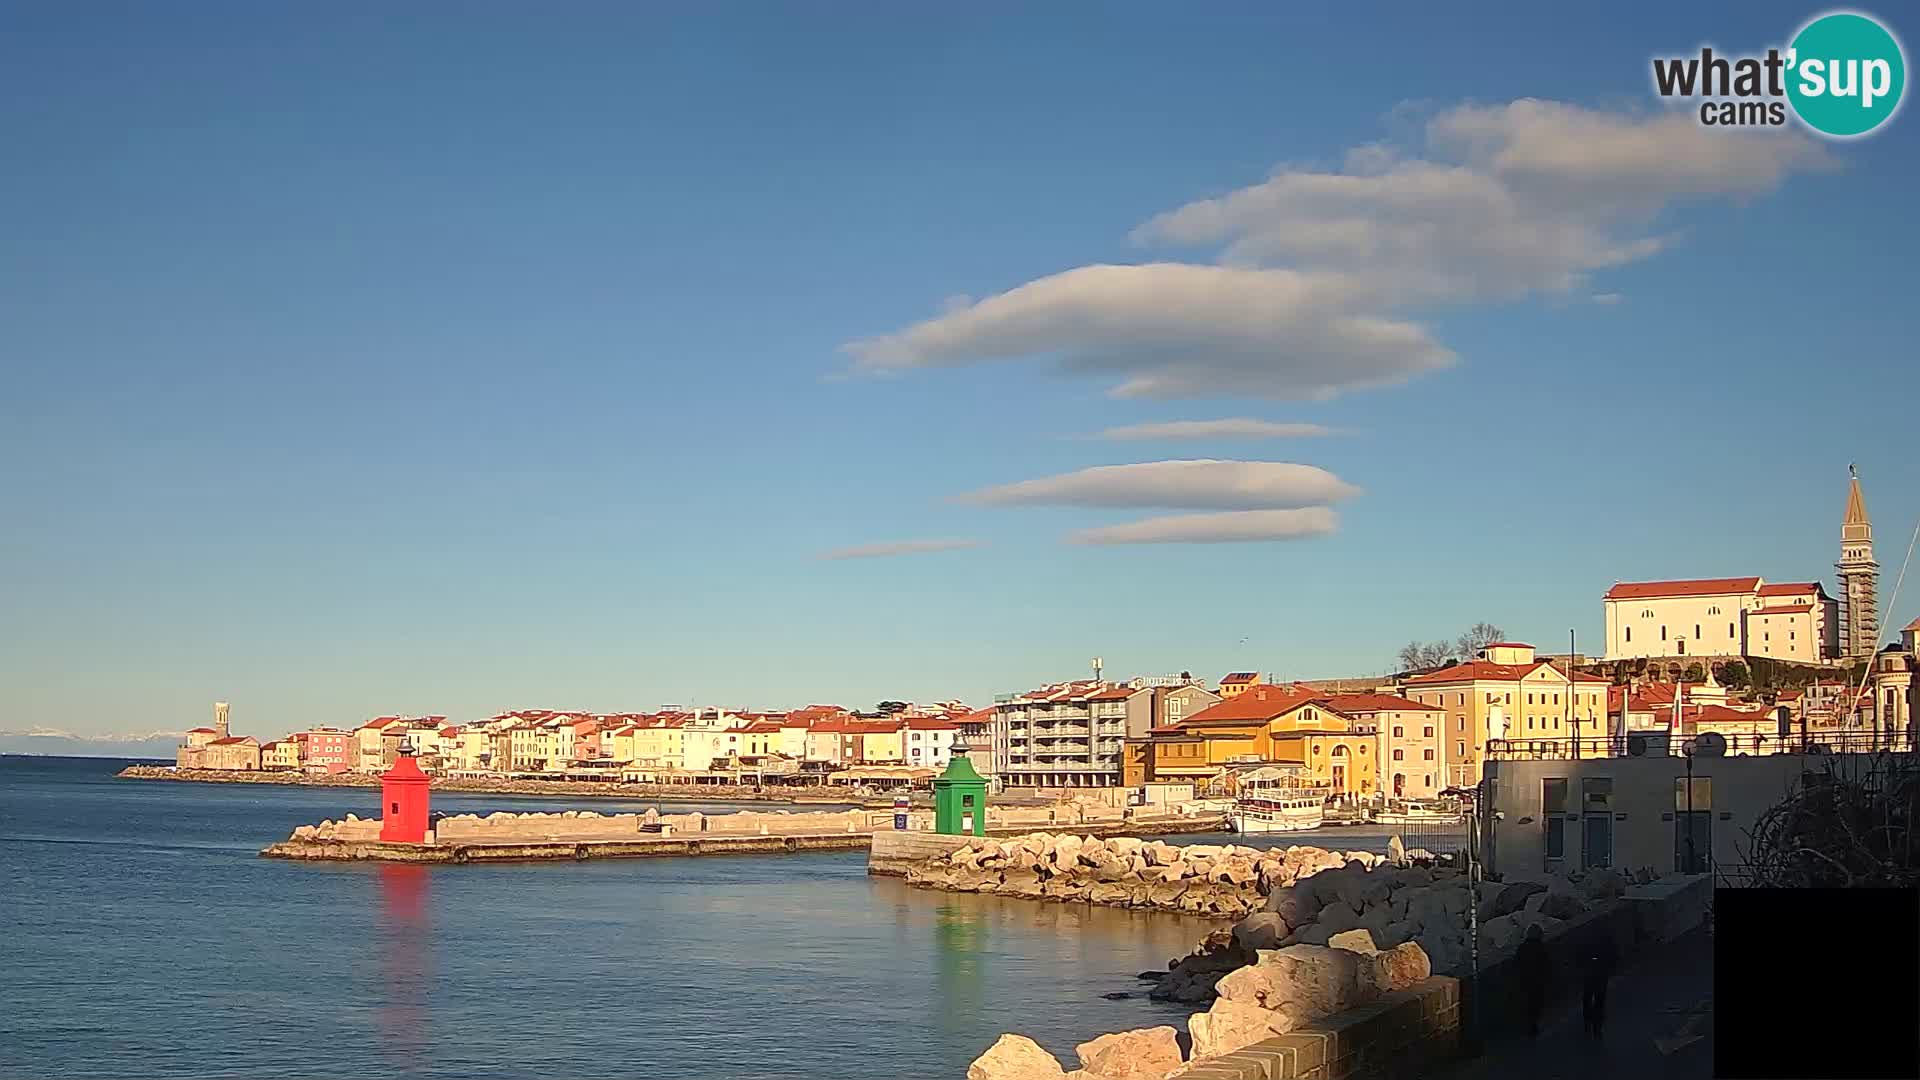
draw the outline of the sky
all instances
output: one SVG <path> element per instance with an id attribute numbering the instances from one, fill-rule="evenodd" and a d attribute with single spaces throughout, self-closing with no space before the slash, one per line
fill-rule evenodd
<path id="1" fill-rule="evenodd" d="M 1543 647 L 1599 644 L 1602 593 L 1616 580 L 1745 575 L 1832 582 L 1849 462 L 1859 465 L 1889 594 L 1920 510 L 1913 319 L 1920 121 L 1907 110 L 1870 138 L 1832 143 L 1793 128 L 1711 133 L 1652 95 L 1650 57 L 1781 45 L 1818 7 L 1476 5 L 1470 20 L 1430 5 L 1055 5 L 644 5 L 0 5 L 0 727 L 103 733 L 187 728 L 228 699 L 236 732 L 266 735 L 396 711 L 471 717 L 515 707 L 639 710 L 670 702 L 758 708 L 989 697 L 1083 675 L 1260 670 L 1295 679 L 1383 672 L 1400 646 L 1488 621 Z M 1920 613 L 1915 584 L 1883 621 L 1895 628 Z"/>

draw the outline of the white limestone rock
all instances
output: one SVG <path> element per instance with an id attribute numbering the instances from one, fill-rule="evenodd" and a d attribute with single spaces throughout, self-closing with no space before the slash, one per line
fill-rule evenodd
<path id="1" fill-rule="evenodd" d="M 1003 1034 L 989 1049 L 970 1064 L 966 1074 L 967 1080 L 1064 1080 L 1065 1072 L 1059 1062 L 1030 1038 L 1014 1034 Z"/>
<path id="2" fill-rule="evenodd" d="M 1177 1032 L 1173 1027 L 1164 1025 L 1103 1035 L 1077 1046 L 1076 1053 L 1081 1064 L 1081 1072 L 1087 1080 L 1161 1080 L 1170 1071 L 1180 1067 L 1183 1063 Z"/>

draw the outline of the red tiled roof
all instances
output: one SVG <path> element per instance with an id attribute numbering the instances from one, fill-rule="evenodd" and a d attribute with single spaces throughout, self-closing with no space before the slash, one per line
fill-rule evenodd
<path id="1" fill-rule="evenodd" d="M 1762 585 L 1759 589 L 1759 595 L 1766 596 L 1804 595 L 1821 591 L 1821 586 L 1816 581 L 1806 583 L 1778 583 Z"/>
<path id="2" fill-rule="evenodd" d="M 1386 711 L 1406 711 L 1413 710 L 1441 712 L 1439 707 L 1414 701 L 1397 695 L 1382 693 L 1327 694 L 1316 699 L 1333 709 L 1344 713 Z"/>
<path id="3" fill-rule="evenodd" d="M 239 736 L 213 740 L 207 745 L 234 745 L 256 741 L 252 736 Z"/>
<path id="4" fill-rule="evenodd" d="M 1522 664 L 1502 664 L 1481 660 L 1466 662 L 1406 680 L 1409 685 L 1448 684 L 1476 680 L 1491 681 L 1517 681 L 1544 666 L 1560 672 L 1558 666 L 1546 661 L 1538 661 Z M 1610 681 L 1602 677 L 1576 672 L 1571 677 L 1571 681 L 1578 683 L 1604 683 Z"/>
<path id="5" fill-rule="evenodd" d="M 958 731 L 958 725 L 945 719 L 932 717 L 912 717 L 907 720 L 907 729 L 921 731 Z"/>
<path id="6" fill-rule="evenodd" d="M 1525 648 L 1530 649 L 1535 647 L 1530 644 L 1518 642 L 1501 641 L 1488 644 L 1484 648 L 1490 649 L 1497 648 Z"/>
<path id="7" fill-rule="evenodd" d="M 1181 725 L 1206 724 L 1216 722 L 1266 721 L 1279 716 L 1299 706 L 1319 699 L 1323 695 L 1310 691 L 1304 692 L 1278 687 L 1256 685 L 1237 696 L 1212 705 L 1187 717 Z"/>
<path id="8" fill-rule="evenodd" d="M 1809 603 L 1779 605 L 1749 610 L 1748 615 L 1765 616 L 1779 614 L 1796 614 L 1807 613 L 1813 611 L 1813 605 Z"/>
<path id="9" fill-rule="evenodd" d="M 1093 694 L 1085 699 L 1089 701 L 1100 701 L 1123 700 L 1130 698 L 1141 691 L 1124 687 L 1115 687 Z"/>
<path id="10" fill-rule="evenodd" d="M 1920 618 L 1917 618 L 1902 628 L 1905 631 L 1909 631 L 1920 632 Z"/>
<path id="11" fill-rule="evenodd" d="M 1703 579 L 1622 583 L 1616 583 L 1603 597 L 1608 600 L 1623 600 L 1714 595 L 1756 591 L 1761 579 L 1757 577 Z"/>
<path id="12" fill-rule="evenodd" d="M 198 727 L 189 729 L 188 734 L 200 733 L 214 733 L 215 729 L 208 727 Z"/>
<path id="13" fill-rule="evenodd" d="M 1222 677 L 1220 681 L 1222 685 L 1246 683 L 1256 683 L 1259 678 L 1258 672 L 1234 672 Z"/>

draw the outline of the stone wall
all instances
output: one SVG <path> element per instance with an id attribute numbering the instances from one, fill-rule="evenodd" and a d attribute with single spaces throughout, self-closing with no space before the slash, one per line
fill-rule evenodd
<path id="1" fill-rule="evenodd" d="M 910 870 L 934 858 L 947 855 L 957 849 L 968 846 L 975 838 L 963 835 L 952 835 L 915 831 L 896 831 L 888 829 L 873 833 L 869 858 L 868 873 L 877 876 L 906 877 Z"/>
<path id="2" fill-rule="evenodd" d="M 1475 889 L 1443 867 L 1399 866 L 1367 868 L 1351 863 L 1310 874 L 1270 894 L 1269 909 L 1210 936 L 1197 953 L 1173 963 L 1160 988 L 1184 973 L 1196 995 L 1173 995 L 1177 1001 L 1217 1000 L 1188 1020 L 1190 1038 L 1183 1048 L 1171 1026 L 1117 1033 L 1081 1045 L 1075 1080 L 1408 1080 L 1459 1054 L 1462 1033 L 1476 1026 L 1483 1037 L 1497 1037 L 1521 1023 L 1521 986 L 1513 967 L 1513 927 L 1539 925 L 1558 977 L 1550 987 L 1549 1008 L 1575 994 L 1576 958 L 1595 935 L 1611 934 L 1624 960 L 1700 925 L 1706 879 L 1631 883 L 1612 870 L 1532 882 L 1488 882 Z M 1022 1036 L 1006 1035 L 968 1068 L 968 1080 L 1058 1080 L 1066 1075 L 1059 1061 Z M 1482 926 L 1478 992 L 1466 981 L 1464 957 L 1456 971 L 1436 973 L 1423 943 L 1433 941 L 1447 951 L 1471 904 L 1479 904 Z M 1364 925 L 1328 933 L 1327 915 L 1335 926 L 1376 907 L 1396 917 L 1384 933 L 1389 941 L 1411 930 L 1415 936 L 1383 950 Z"/>
<path id="3" fill-rule="evenodd" d="M 1226 845 L 1177 846 L 1129 837 L 1098 838 L 1069 834 L 1036 833 L 1003 839 L 977 838 L 906 869 L 909 885 L 953 891 L 994 893 L 1031 899 L 1082 902 L 1238 918 L 1262 907 L 1266 894 L 1322 869 L 1354 863 L 1364 868 L 1385 860 L 1368 852 L 1333 853 L 1316 848 L 1262 850 Z"/>
<path id="4" fill-rule="evenodd" d="M 1293 1031 L 1199 1063 L 1176 1074 L 1181 1080 L 1398 1080 L 1418 1076 L 1458 1055 L 1462 1020 L 1460 981 L 1449 976 L 1433 976 L 1405 990 L 1389 992 L 1374 1002 L 1298 1027 Z"/>
<path id="5" fill-rule="evenodd" d="M 814 812 L 795 813 L 748 811 L 716 815 L 695 813 L 662 815 L 650 809 L 644 813 L 604 815 L 591 811 L 568 811 L 556 813 L 505 813 L 452 815 L 437 820 L 436 837 L 439 841 L 606 840 L 631 838 L 642 834 L 687 835 L 785 835 L 866 832 L 891 822 L 891 814 L 876 811 Z"/>

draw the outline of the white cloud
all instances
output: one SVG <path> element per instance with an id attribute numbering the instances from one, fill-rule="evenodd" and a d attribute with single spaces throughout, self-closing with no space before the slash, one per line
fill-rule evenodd
<path id="1" fill-rule="evenodd" d="M 1624 301 L 1625 297 L 1622 293 L 1611 292 L 1607 293 L 1596 293 L 1589 297 L 1590 302 L 1597 305 L 1606 306 L 1616 305 Z"/>
<path id="2" fill-rule="evenodd" d="M 1125 427 L 1111 427 L 1100 433 L 1100 438 L 1122 441 L 1144 439 L 1309 439 L 1334 434 L 1334 429 L 1316 424 L 1283 424 L 1268 420 L 1252 420 L 1236 418 L 1229 420 L 1170 420 L 1155 424 L 1130 424 Z"/>
<path id="3" fill-rule="evenodd" d="M 979 541 L 959 539 L 943 540 L 920 540 L 876 543 L 842 548 L 821 553 L 816 557 L 822 560 L 844 560 L 885 557 L 968 549 L 982 546 Z"/>
<path id="4" fill-rule="evenodd" d="M 1702 127 L 1691 113 L 1612 113 L 1554 102 L 1523 100 L 1500 106 L 1463 106 L 1438 112 L 1425 126 L 1425 145 L 1411 154 L 1376 144 L 1350 152 L 1344 169 L 1333 172 L 1283 168 L 1261 183 L 1160 214 L 1134 231 L 1136 242 L 1221 247 L 1226 262 L 1333 270 L 1373 281 L 1392 306 L 1567 291 L 1595 272 L 1648 258 L 1669 242 L 1650 227 L 1655 214 L 1678 200 L 1705 197 L 1750 197 L 1774 189 L 1792 171 L 1830 167 L 1833 160 L 1817 142 L 1796 132 L 1728 132 Z"/>
<path id="5" fill-rule="evenodd" d="M 1324 506 L 1287 510 L 1256 510 L 1160 517 L 1124 524 L 1083 530 L 1068 537 L 1071 542 L 1086 545 L 1104 545 L 1170 543 L 1210 543 L 1283 541 L 1330 534 L 1337 530 L 1338 518 L 1334 511 Z"/>
<path id="6" fill-rule="evenodd" d="M 1407 313 L 1451 305 L 1585 290 L 1595 275 L 1654 256 L 1672 243 L 1658 219 L 1674 203 L 1707 198 L 1749 199 L 1772 191 L 1794 172 L 1830 168 L 1836 163 L 1824 147 L 1796 131 L 1738 132 L 1704 128 L 1687 112 L 1613 112 L 1530 98 L 1494 106 L 1464 105 L 1433 113 L 1410 146 L 1371 144 L 1354 149 L 1338 171 L 1283 167 L 1258 184 L 1168 210 L 1133 231 L 1137 242 L 1209 249 L 1220 266 L 1181 262 L 1087 266 L 1043 277 L 898 330 L 845 346 L 857 371 L 878 372 L 999 360 L 1048 359 L 1067 372 L 1109 379 L 1120 395 L 1168 398 L 1219 395 L 1323 399 L 1351 389 L 1392 384 L 1447 366 L 1455 357 Z"/>
<path id="7" fill-rule="evenodd" d="M 1209 460 L 1174 460 L 1089 468 L 1075 472 L 988 488 L 962 497 L 964 501 L 993 505 L 1034 505 L 1231 510 L 1258 509 L 1294 509 L 1327 504 L 1357 495 L 1360 490 L 1319 467 L 1287 463 Z"/>
<path id="8" fill-rule="evenodd" d="M 846 346 L 858 370 L 881 371 L 1047 355 L 1068 371 L 1121 378 L 1114 392 L 1122 396 L 1178 397 L 1205 394 L 1247 394 L 1281 398 L 1323 398 L 1352 387 L 1394 383 L 1450 363 L 1454 357 L 1416 324 L 1353 310 L 1366 300 L 1364 283 L 1342 275 L 1168 263 L 1088 266 L 1046 277 L 896 332 Z"/>

